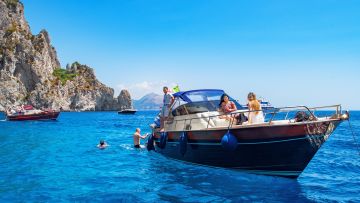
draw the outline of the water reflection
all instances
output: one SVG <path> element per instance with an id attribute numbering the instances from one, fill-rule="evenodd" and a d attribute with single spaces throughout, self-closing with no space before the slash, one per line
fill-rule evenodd
<path id="1" fill-rule="evenodd" d="M 304 196 L 299 183 L 295 180 L 285 178 L 257 175 L 237 171 L 218 168 L 212 168 L 204 166 L 200 166 L 169 159 L 156 154 L 152 159 L 150 166 L 153 171 L 154 185 L 161 185 L 156 192 L 160 200 L 169 201 L 202 201 L 258 201 L 266 199 L 268 201 L 281 201 L 286 202 L 296 200 L 302 202 L 307 202 L 311 201 Z"/>

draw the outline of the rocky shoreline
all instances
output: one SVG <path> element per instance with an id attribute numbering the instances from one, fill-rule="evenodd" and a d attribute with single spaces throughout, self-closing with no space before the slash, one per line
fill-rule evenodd
<path id="1" fill-rule="evenodd" d="M 131 108 L 131 97 L 129 91 L 123 90 L 117 98 L 114 98 L 114 90 L 100 82 L 96 77 L 93 69 L 85 65 L 75 62 L 65 68 L 61 68 L 55 48 L 51 45 L 49 35 L 47 31 L 43 29 L 38 35 L 33 35 L 27 22 L 24 16 L 24 7 L 22 3 L 17 0 L 0 0 L 0 111 L 4 111 L 7 108 L 15 105 L 28 104 L 32 105 L 37 108 L 45 108 L 62 109 L 66 111 L 114 111 L 124 108 Z"/>

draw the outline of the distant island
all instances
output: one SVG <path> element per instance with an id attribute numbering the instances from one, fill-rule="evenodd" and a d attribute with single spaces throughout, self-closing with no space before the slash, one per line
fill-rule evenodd
<path id="1" fill-rule="evenodd" d="M 163 99 L 161 95 L 154 93 L 150 93 L 137 100 L 133 100 L 133 104 L 136 109 L 141 110 L 160 110 L 160 108 L 162 104 L 162 99 Z"/>
<path id="2" fill-rule="evenodd" d="M 0 0 L 0 111 L 4 111 L 8 107 L 25 104 L 30 104 L 37 108 L 45 108 L 62 109 L 68 111 L 92 111 L 119 110 L 123 108 L 131 108 L 131 97 L 128 91 L 122 90 L 118 97 L 114 99 L 114 90 L 100 82 L 96 77 L 93 69 L 83 64 L 76 62 L 69 64 L 65 68 L 61 68 L 55 48 L 51 45 L 49 35 L 47 31 L 43 29 L 38 35 L 33 35 L 27 22 L 24 16 L 24 7 L 22 3 L 17 0 Z"/>

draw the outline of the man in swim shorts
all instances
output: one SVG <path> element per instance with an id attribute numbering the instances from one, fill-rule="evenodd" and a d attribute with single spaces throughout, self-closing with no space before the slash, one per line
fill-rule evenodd
<path id="1" fill-rule="evenodd" d="M 143 137 L 140 133 L 141 132 L 140 128 L 136 128 L 136 130 L 134 134 L 133 133 L 134 148 L 141 148 L 140 143 L 140 139 L 145 139 L 148 135 L 149 134 L 145 134 Z"/>

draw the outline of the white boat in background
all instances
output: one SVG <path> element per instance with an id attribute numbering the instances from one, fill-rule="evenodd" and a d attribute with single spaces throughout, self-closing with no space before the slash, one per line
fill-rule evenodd
<path id="1" fill-rule="evenodd" d="M 269 101 L 265 99 L 260 97 L 261 98 L 257 100 L 261 103 L 260 104 L 262 109 L 265 110 L 272 110 L 276 107 L 272 106 L 272 105 Z M 240 106 L 244 109 L 247 109 L 248 108 L 247 104 L 243 104 Z"/>

